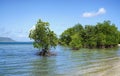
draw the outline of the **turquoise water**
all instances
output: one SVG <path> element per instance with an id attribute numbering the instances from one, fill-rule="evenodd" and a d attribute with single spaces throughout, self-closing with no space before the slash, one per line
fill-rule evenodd
<path id="1" fill-rule="evenodd" d="M 68 48 L 66 48 L 61 46 L 57 46 L 56 49 L 50 49 L 58 54 L 56 55 L 58 56 L 45 57 L 41 57 L 36 55 L 36 54 L 38 51 L 37 49 L 33 48 L 32 44 L 0 44 L 0 76 L 89 76 L 89 75 L 93 76 L 92 74 L 96 74 L 95 76 L 99 76 L 97 74 L 102 73 L 103 73 L 107 70 L 108 70 L 115 66 L 113 65 L 120 61 L 120 48 L 104 49 L 81 49 L 78 51 L 71 50 Z M 107 75 L 107 72 L 106 73 Z"/>

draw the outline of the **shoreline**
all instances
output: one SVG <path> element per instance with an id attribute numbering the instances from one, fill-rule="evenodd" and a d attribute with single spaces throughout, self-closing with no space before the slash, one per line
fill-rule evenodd
<path id="1" fill-rule="evenodd" d="M 97 66 L 92 68 L 89 68 L 85 70 L 78 71 L 75 73 L 73 73 L 69 76 L 77 76 L 81 75 L 86 76 L 120 76 L 120 64 L 119 66 L 120 62 L 120 57 L 118 57 L 114 59 L 116 59 L 119 58 L 117 59 L 119 60 L 115 60 L 112 64 L 111 61 L 108 61 L 109 63 L 105 65 L 101 66 Z"/>

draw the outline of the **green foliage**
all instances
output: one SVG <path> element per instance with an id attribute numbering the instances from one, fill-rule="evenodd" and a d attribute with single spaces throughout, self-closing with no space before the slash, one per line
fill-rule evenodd
<path id="1" fill-rule="evenodd" d="M 105 35 L 102 33 L 98 33 L 96 37 L 97 41 L 96 39 L 97 43 L 97 46 L 100 47 L 105 46 L 106 40 L 106 35 Z"/>
<path id="2" fill-rule="evenodd" d="M 95 27 L 91 25 L 86 25 L 84 30 L 85 32 L 84 31 L 85 34 L 84 39 L 85 37 L 84 41 L 85 45 L 84 43 L 85 47 L 89 47 L 91 47 L 89 48 L 96 47 L 96 40 Z"/>
<path id="3" fill-rule="evenodd" d="M 29 37 L 29 38 L 34 40 L 34 43 L 33 44 L 35 48 L 44 49 L 49 50 L 51 46 L 52 47 L 55 47 L 56 46 L 58 41 L 57 37 L 55 33 L 49 29 L 49 23 L 47 22 L 42 22 L 40 19 L 35 26 L 35 29 L 30 30 Z"/>
<path id="4" fill-rule="evenodd" d="M 78 35 L 80 34 L 75 34 L 71 36 L 71 40 L 72 39 L 69 45 L 71 45 L 69 46 L 76 50 L 82 47 L 82 38 Z"/>
<path id="5" fill-rule="evenodd" d="M 69 28 L 62 33 L 60 37 L 60 41 L 61 45 L 68 46 L 72 47 L 74 49 L 78 49 L 82 47 L 82 39 L 81 35 L 82 37 L 83 28 L 81 24 L 76 24 L 74 27 L 70 28 Z"/>
<path id="6" fill-rule="evenodd" d="M 60 37 L 60 44 L 65 45 L 63 46 L 68 46 L 71 41 L 71 33 L 70 35 L 71 31 L 71 28 L 69 28 L 69 29 L 63 32 Z"/>
<path id="7" fill-rule="evenodd" d="M 119 32 L 113 23 L 112 25 L 110 21 L 105 21 L 102 23 L 98 23 L 96 26 L 97 30 L 97 34 L 98 40 L 97 39 L 98 43 L 98 46 L 102 46 L 105 45 L 103 46 L 108 47 L 112 46 L 117 45 L 119 41 L 119 36 L 118 38 Z"/>
<path id="8" fill-rule="evenodd" d="M 118 41 L 120 45 L 120 31 L 117 33 L 119 33 L 118 36 Z"/>
<path id="9" fill-rule="evenodd" d="M 118 31 L 116 26 L 114 25 L 116 24 L 111 24 L 111 22 L 109 21 L 105 21 L 102 23 L 97 23 L 95 26 L 91 25 L 87 25 L 83 28 L 81 24 L 78 24 L 73 27 L 66 30 L 61 34 L 60 38 L 60 42 L 65 43 L 63 44 L 69 46 L 74 49 L 76 48 L 78 49 L 82 47 L 95 48 L 95 47 L 100 48 L 107 48 L 116 46 L 119 42 L 120 44 L 120 32 Z"/>

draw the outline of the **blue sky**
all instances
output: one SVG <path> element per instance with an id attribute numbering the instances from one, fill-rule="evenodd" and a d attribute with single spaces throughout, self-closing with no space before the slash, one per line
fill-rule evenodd
<path id="1" fill-rule="evenodd" d="M 105 20 L 109 20 L 113 23 L 116 24 L 116 28 L 117 26 L 120 31 L 120 25 L 119 27 L 120 21 L 120 0 L 0 0 L 0 37 L 8 37 L 12 38 L 17 41 L 29 41 L 28 34 L 29 34 L 29 30 L 35 25 L 39 18 L 40 19 L 41 19 L 50 23 L 50 28 L 58 35 L 59 35 L 66 29 L 73 26 L 78 23 L 79 23 L 83 25 L 91 24 L 94 25 L 98 22 L 102 22 Z"/>

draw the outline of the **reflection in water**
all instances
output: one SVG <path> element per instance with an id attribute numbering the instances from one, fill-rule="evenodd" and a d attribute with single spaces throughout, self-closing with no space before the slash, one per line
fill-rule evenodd
<path id="1" fill-rule="evenodd" d="M 120 69 L 119 71 L 120 65 L 119 66 L 120 60 L 120 48 L 104 49 L 84 49 L 84 48 L 77 51 L 71 50 L 69 48 L 65 48 L 60 46 L 57 46 L 57 48 L 51 50 L 55 50 L 57 52 L 57 56 L 45 57 L 40 57 L 35 55 L 36 52 L 38 52 L 34 50 L 37 50 L 33 48 L 32 45 L 19 45 L 15 44 L 17 45 L 1 45 L 0 48 L 0 75 L 3 76 L 14 76 L 12 75 L 19 76 L 109 76 L 119 76 Z"/>
<path id="2" fill-rule="evenodd" d="M 53 72 L 56 70 L 55 63 L 55 59 L 51 57 L 52 58 L 43 57 L 41 57 L 32 62 L 32 67 L 33 65 L 32 72 L 32 76 L 38 76 L 42 75 L 46 76 L 51 75 L 49 76 L 54 76 L 55 73 Z"/>

